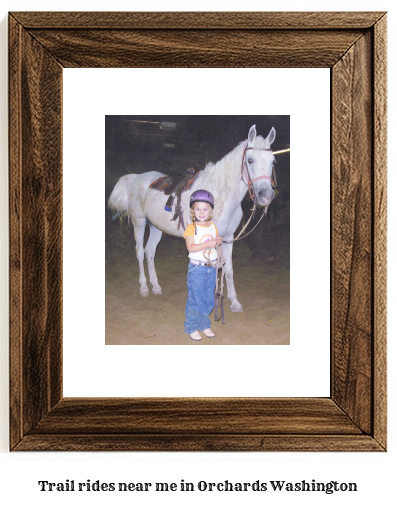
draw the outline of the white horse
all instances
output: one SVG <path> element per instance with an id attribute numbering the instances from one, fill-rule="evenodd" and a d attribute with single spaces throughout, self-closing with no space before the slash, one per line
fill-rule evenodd
<path id="1" fill-rule="evenodd" d="M 269 206 L 275 195 L 271 183 L 274 156 L 271 150 L 271 144 L 275 141 L 276 132 L 273 126 L 266 139 L 257 135 L 255 124 L 249 130 L 248 139 L 242 142 L 228 154 L 215 164 L 210 163 L 199 174 L 190 190 L 182 193 L 181 203 L 185 226 L 191 222 L 189 203 L 190 196 L 195 190 L 204 189 L 212 193 L 215 201 L 213 220 L 217 227 L 220 236 L 227 241 L 232 241 L 243 214 L 241 203 L 250 186 L 250 196 L 261 206 Z M 126 211 L 133 225 L 136 244 L 136 253 L 139 265 L 140 294 L 146 297 L 149 293 L 144 268 L 144 259 L 145 253 L 153 293 L 158 295 L 162 293 L 156 274 L 154 262 L 156 248 L 162 236 L 162 232 L 179 237 L 184 236 L 182 227 L 178 230 L 178 220 L 171 221 L 173 214 L 163 210 L 168 197 L 157 190 L 149 188 L 150 184 L 164 175 L 156 170 L 140 174 L 129 174 L 120 178 L 113 190 L 108 202 L 111 209 L 119 211 Z M 237 299 L 233 278 L 232 255 L 233 243 L 224 243 L 223 250 L 225 261 L 225 274 L 228 298 L 231 302 L 231 310 L 235 312 L 244 310 Z M 145 249 L 143 244 L 145 227 L 149 221 L 150 233 Z"/>

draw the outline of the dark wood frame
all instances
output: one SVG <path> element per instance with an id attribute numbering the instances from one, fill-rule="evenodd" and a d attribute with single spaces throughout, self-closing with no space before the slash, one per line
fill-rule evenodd
<path id="1" fill-rule="evenodd" d="M 106 451 L 135 450 L 152 451 L 384 451 L 386 447 L 386 13 L 103 13 L 19 12 L 9 14 L 10 134 L 10 442 L 11 450 Z M 331 69 L 332 93 L 332 223 L 331 394 L 330 398 L 66 398 L 62 394 L 62 68 L 68 67 L 254 67 L 325 67 Z"/>

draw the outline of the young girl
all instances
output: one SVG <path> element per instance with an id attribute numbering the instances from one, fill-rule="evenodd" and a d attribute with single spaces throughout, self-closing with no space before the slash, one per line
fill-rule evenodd
<path id="1" fill-rule="evenodd" d="M 213 194 L 205 190 L 197 190 L 191 196 L 190 200 L 191 216 L 193 223 L 189 224 L 185 231 L 184 236 L 190 260 L 187 279 L 188 291 L 188 298 L 186 306 L 184 327 L 186 332 L 194 340 L 201 340 L 200 330 L 208 337 L 215 337 L 214 333 L 210 327 L 211 323 L 209 316 L 214 307 L 214 294 L 216 283 L 216 272 L 215 261 L 217 256 L 215 247 L 222 242 L 222 238 L 218 235 L 217 227 L 211 221 L 214 204 Z"/>

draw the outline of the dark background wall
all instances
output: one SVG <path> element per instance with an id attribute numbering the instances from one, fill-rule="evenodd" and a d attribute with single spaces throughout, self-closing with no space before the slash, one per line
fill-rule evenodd
<path id="1" fill-rule="evenodd" d="M 173 115 L 151 116 L 137 116 L 119 115 L 117 116 L 106 116 L 106 191 L 107 198 L 119 177 L 129 173 L 139 173 L 155 170 L 171 175 L 184 174 L 189 166 L 203 169 L 208 161 L 216 162 L 228 153 L 240 142 L 246 139 L 251 126 L 256 123 L 257 133 L 266 138 L 272 126 L 276 128 L 276 139 L 272 147 L 274 151 L 290 147 L 290 117 L 285 115 L 281 116 L 177 116 Z M 289 192 L 289 153 L 277 157 L 277 174 L 280 191 Z M 160 128 L 161 122 L 171 122 L 176 124 L 174 131 Z M 174 145 L 169 147 L 164 145 Z"/>

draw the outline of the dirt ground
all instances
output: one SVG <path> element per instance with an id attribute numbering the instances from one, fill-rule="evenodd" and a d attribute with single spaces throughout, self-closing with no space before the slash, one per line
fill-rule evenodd
<path id="1" fill-rule="evenodd" d="M 216 337 L 212 338 L 203 337 L 202 341 L 196 342 L 190 339 L 183 327 L 187 290 L 186 282 L 188 259 L 184 240 L 164 235 L 158 246 L 155 261 L 159 283 L 162 288 L 162 295 L 158 296 L 151 294 L 144 299 L 139 293 L 139 269 L 135 254 L 135 246 L 132 229 L 113 222 L 109 224 L 106 242 L 106 345 L 190 345 L 194 346 L 211 345 L 288 345 L 290 333 L 289 227 L 285 225 L 271 227 L 270 223 L 262 223 L 248 238 L 235 242 L 233 254 L 234 280 L 238 299 L 244 311 L 240 313 L 231 313 L 229 300 L 225 299 L 225 324 L 213 321 L 213 312 L 210 316 Z"/>

